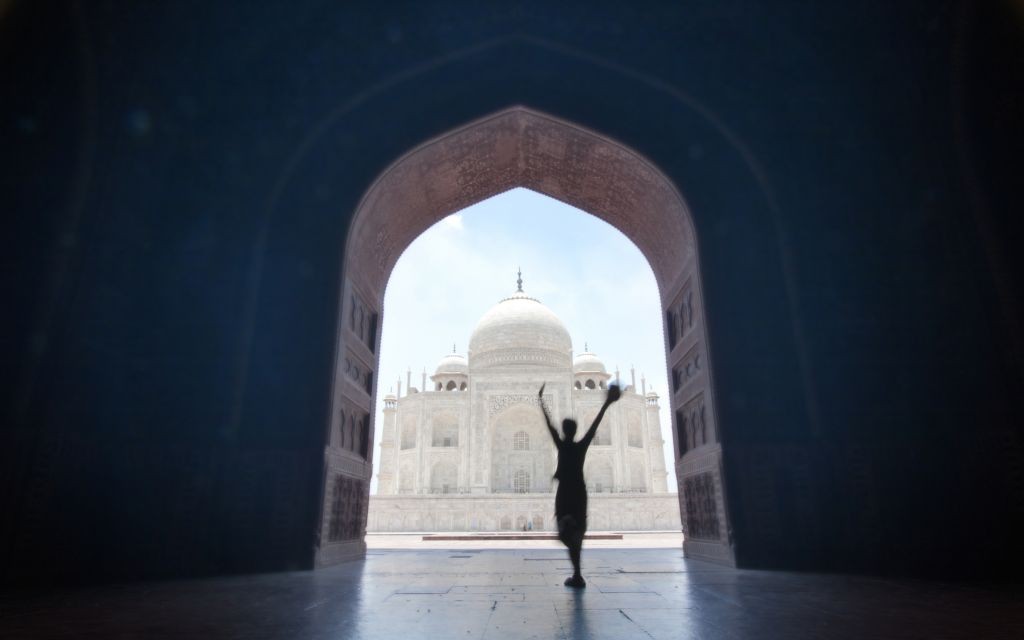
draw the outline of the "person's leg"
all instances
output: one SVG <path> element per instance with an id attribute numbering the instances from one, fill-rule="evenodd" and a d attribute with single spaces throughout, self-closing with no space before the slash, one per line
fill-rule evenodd
<path id="1" fill-rule="evenodd" d="M 569 555 L 574 571 L 573 578 L 581 578 L 581 573 L 580 561 L 581 557 L 581 544 L 574 541 L 569 547 Z"/>
<path id="2" fill-rule="evenodd" d="M 566 544 L 574 572 L 572 576 L 565 581 L 565 586 L 577 587 L 581 588 L 587 585 L 581 574 L 581 551 L 584 534 L 582 529 L 574 517 L 572 530 L 567 532 L 564 543 Z"/>
<path id="3" fill-rule="evenodd" d="M 569 548 L 569 552 L 574 568 L 574 574 L 565 580 L 564 585 L 577 588 L 586 588 L 586 582 L 580 572 L 580 564 L 581 546 L 574 544 Z"/>

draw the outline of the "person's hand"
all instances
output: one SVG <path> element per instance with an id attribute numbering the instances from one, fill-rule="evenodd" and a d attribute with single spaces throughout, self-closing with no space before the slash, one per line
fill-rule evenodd
<path id="1" fill-rule="evenodd" d="M 621 391 L 619 386 L 613 384 L 608 387 L 607 398 L 606 402 L 610 404 L 620 399 L 621 395 Z"/>
<path id="2" fill-rule="evenodd" d="M 546 386 L 546 382 L 544 383 L 543 383 L 538 392 L 538 398 L 542 398 L 543 397 L 543 393 Z"/>

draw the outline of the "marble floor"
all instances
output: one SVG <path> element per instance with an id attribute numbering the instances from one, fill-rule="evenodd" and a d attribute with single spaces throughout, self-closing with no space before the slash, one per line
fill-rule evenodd
<path id="1" fill-rule="evenodd" d="M 293 638 L 615 638 L 729 639 L 744 638 L 1024 638 L 1024 598 L 1018 589 L 843 576 L 738 570 L 683 559 L 679 549 L 584 549 L 584 572 L 590 586 L 578 592 L 561 585 L 570 568 L 563 552 L 556 549 L 478 549 L 382 550 L 371 550 L 365 559 L 314 572 L 297 572 L 125 585 L 41 593 L 7 592 L 0 600 L 0 638 Z"/>

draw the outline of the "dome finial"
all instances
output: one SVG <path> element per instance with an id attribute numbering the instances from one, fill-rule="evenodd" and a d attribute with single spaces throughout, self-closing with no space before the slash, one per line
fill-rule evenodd
<path id="1" fill-rule="evenodd" d="M 453 342 L 453 344 L 452 353 L 455 354 L 456 352 L 456 343 Z"/>
<path id="2" fill-rule="evenodd" d="M 588 344 L 585 340 L 584 351 L 588 353 L 589 353 L 589 349 Z"/>
<path id="3" fill-rule="evenodd" d="M 518 269 L 517 274 L 518 278 L 517 279 L 517 292 L 523 292 L 522 286 L 521 269 L 522 268 L 516 268 Z"/>

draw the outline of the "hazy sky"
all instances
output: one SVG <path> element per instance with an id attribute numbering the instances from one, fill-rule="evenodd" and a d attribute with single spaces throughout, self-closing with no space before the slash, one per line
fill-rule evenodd
<path id="1" fill-rule="evenodd" d="M 631 241 L 610 225 L 578 209 L 521 187 L 466 208 L 434 225 L 415 240 L 398 260 L 385 293 L 376 424 L 382 424 L 382 399 L 401 377 L 404 396 L 407 368 L 412 368 L 412 385 L 420 389 L 424 367 L 429 378 L 440 359 L 454 348 L 464 356 L 473 329 L 486 311 L 516 290 L 516 270 L 521 266 L 524 291 L 550 308 L 564 323 L 572 337 L 574 354 L 583 351 L 585 341 L 613 376 L 616 366 L 627 385 L 634 365 L 638 390 L 642 373 L 646 376 L 647 388 L 660 394 L 661 420 L 669 488 L 675 490 L 666 377 L 665 350 L 658 290 L 650 265 Z M 375 492 L 379 449 L 375 452 L 373 488 Z"/>

